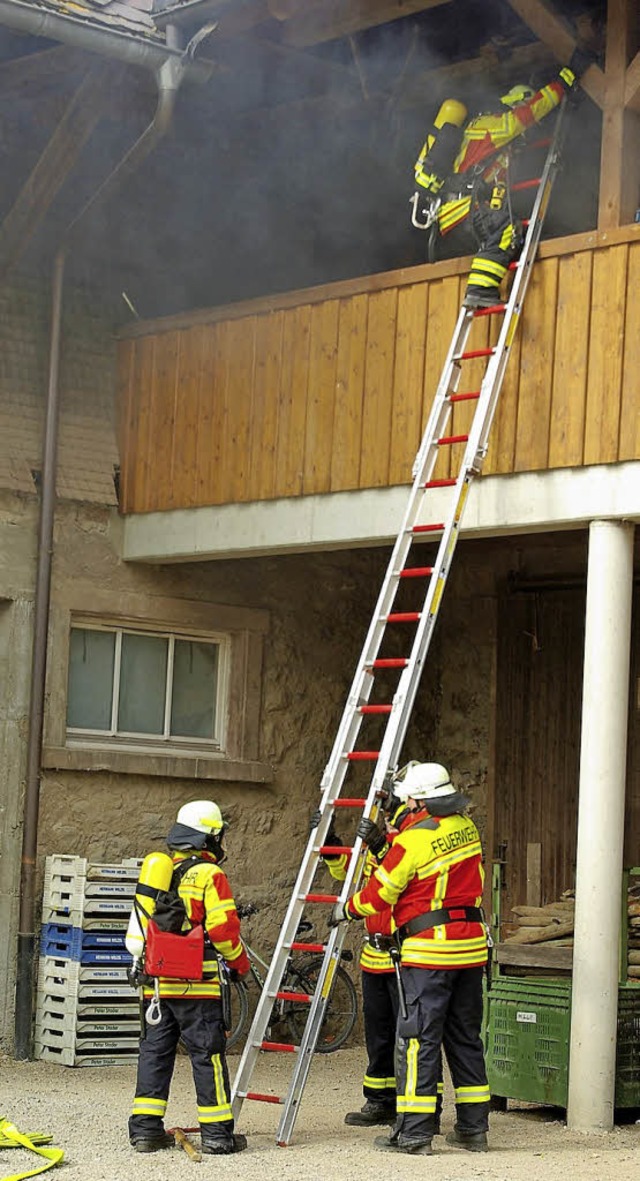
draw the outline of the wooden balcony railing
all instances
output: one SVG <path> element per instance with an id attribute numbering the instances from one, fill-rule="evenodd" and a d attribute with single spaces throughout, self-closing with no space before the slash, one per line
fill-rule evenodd
<path id="1" fill-rule="evenodd" d="M 133 326 L 119 341 L 119 438 L 121 458 L 121 506 L 125 514 L 387 486 L 407 482 L 460 305 L 469 259 L 457 259 Z M 640 225 L 547 241 L 541 245 L 494 423 L 485 473 L 507 473 L 617 462 L 640 456 Z M 480 347 L 499 329 L 495 318 L 476 320 L 469 347 Z M 464 431 L 474 410 L 464 401 L 454 408 L 451 434 Z M 460 462 L 453 447 L 436 474 L 445 475 Z M 459 391 L 474 388 L 474 364 L 466 367 Z"/>

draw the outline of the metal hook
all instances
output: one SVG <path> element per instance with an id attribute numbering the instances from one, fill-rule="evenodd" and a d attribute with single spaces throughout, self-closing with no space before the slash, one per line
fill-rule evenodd
<path id="1" fill-rule="evenodd" d="M 154 994 L 146 1012 L 145 1017 L 147 1024 L 153 1026 L 159 1024 L 162 1017 L 160 1001 L 159 986 L 159 981 L 156 977 L 154 984 Z"/>
<path id="2" fill-rule="evenodd" d="M 423 221 L 418 220 L 418 211 L 421 199 L 421 193 L 415 192 L 409 202 L 412 206 L 412 212 L 411 221 L 414 227 L 423 230 L 429 229 L 436 222 L 437 215 L 441 202 L 441 198 L 430 198 L 428 206 L 423 209 L 425 220 Z"/>

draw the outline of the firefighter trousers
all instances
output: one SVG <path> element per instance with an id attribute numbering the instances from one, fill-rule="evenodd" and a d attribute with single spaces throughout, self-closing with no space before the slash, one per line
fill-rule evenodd
<path id="1" fill-rule="evenodd" d="M 363 1081 L 363 1092 L 365 1099 L 390 1105 L 396 1103 L 395 1054 L 396 1028 L 398 1009 L 398 992 L 395 973 L 362 971 L 362 984 L 364 1028 L 368 1062 Z"/>
<path id="2" fill-rule="evenodd" d="M 483 968 L 438 969 L 403 967 L 402 972 L 407 1004 L 407 1019 L 399 1017 L 396 1053 L 397 1115 L 395 1131 L 405 1136 L 431 1138 L 437 1130 L 438 1097 L 442 1066 L 442 1048 L 445 1052 L 455 1090 L 456 1129 L 464 1133 L 487 1132 L 490 1097 L 481 1038 Z"/>
<path id="3" fill-rule="evenodd" d="M 492 207 L 488 201 L 481 201 L 472 210 L 472 225 L 480 248 L 473 260 L 468 280 L 467 294 L 487 296 L 492 295 L 498 303 L 500 296 L 500 287 L 510 264 L 519 255 L 523 241 L 522 223 L 511 219 L 509 210 L 505 207 Z"/>
<path id="4" fill-rule="evenodd" d="M 145 1025 L 145 1034 L 140 1044 L 135 1098 L 129 1123 L 129 1138 L 152 1138 L 161 1136 L 178 1043 L 181 1037 L 190 1059 L 196 1091 L 198 1118 L 203 1139 L 210 1140 L 230 1137 L 233 1132 L 229 1079 L 225 1055 L 226 1041 L 220 1000 L 212 998 L 161 998 L 161 1019 L 158 1025 Z"/>

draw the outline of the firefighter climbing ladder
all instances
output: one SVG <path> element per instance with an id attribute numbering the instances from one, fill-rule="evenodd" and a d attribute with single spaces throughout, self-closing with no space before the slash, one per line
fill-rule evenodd
<path id="1" fill-rule="evenodd" d="M 487 450 L 489 433 L 557 171 L 565 107 L 562 102 L 541 176 L 512 188 L 537 188 L 521 257 L 511 266 L 515 273 L 508 301 L 487 309 L 461 308 L 413 471 L 414 481 L 402 524 L 387 570 L 333 747 L 321 784 L 320 821 L 309 840 L 234 1082 L 233 1112 L 236 1119 L 245 1099 L 277 1104 L 283 1107 L 275 1141 L 285 1147 L 290 1141 L 346 932 L 346 923 L 332 929 L 325 943 L 296 942 L 296 931 L 306 904 L 346 901 L 360 880 L 365 851 L 359 838 L 350 849 L 325 844 L 335 809 L 354 809 L 365 816 L 375 814 L 390 774 L 397 765 L 459 535 L 461 521 L 471 482 L 481 471 Z M 292 1053 L 294 1064 L 289 1090 L 284 1098 L 248 1089 L 258 1056 L 262 1051 Z M 309 1004 L 309 1014 L 299 1047 L 265 1040 L 274 1004 L 279 1000 Z M 322 952 L 323 961 L 313 996 L 280 991 L 291 951 Z M 340 896 L 313 892 L 313 881 L 322 853 L 351 853 Z M 380 659 L 379 652 L 388 625 L 417 625 L 409 657 Z M 497 344 L 480 349 L 464 351 L 474 318 L 503 315 Z M 452 501 L 445 522 L 419 524 L 424 496 L 429 490 L 452 487 Z M 350 765 L 362 761 L 376 764 L 366 799 L 340 795 Z M 421 611 L 394 612 L 393 606 L 401 581 L 409 577 L 427 583 Z M 368 704 L 377 672 L 390 668 L 401 669 L 399 683 L 391 704 Z M 441 447 L 466 443 L 458 478 L 434 479 L 433 474 Z M 367 715 L 388 718 L 379 750 L 355 750 L 362 721 Z M 434 566 L 408 565 L 413 543 L 432 534 L 442 534 Z M 468 435 L 445 433 L 455 403 L 476 400 L 475 414 Z M 488 362 L 479 391 L 457 393 L 464 362 L 482 357 Z"/>

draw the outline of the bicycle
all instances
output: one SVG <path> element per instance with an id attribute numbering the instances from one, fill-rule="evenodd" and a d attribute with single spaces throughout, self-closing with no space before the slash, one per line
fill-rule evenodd
<path id="1" fill-rule="evenodd" d="M 353 981 L 340 963 L 335 972 L 325 1014 L 316 1046 L 317 1053 L 331 1053 L 343 1046 L 354 1028 L 358 1009 L 357 993 Z M 290 959 L 279 991 L 308 996 L 314 993 L 323 962 L 322 955 L 304 952 L 294 959 Z M 309 1003 L 283 999 L 274 1002 L 267 1038 L 271 1040 L 271 1026 L 285 1025 L 292 1044 L 300 1044 L 309 1011 Z M 232 1026 L 227 1037 L 227 1048 L 234 1047 L 246 1032 L 249 1020 L 249 997 L 246 983 L 235 981 L 232 987 Z M 244 944 L 250 963 L 251 977 L 262 992 L 269 965 L 245 940 Z M 238 913 L 241 918 L 258 913 L 258 908 L 252 904 L 238 905 Z M 302 920 L 297 929 L 296 938 L 313 930 L 313 924 L 307 920 Z M 347 949 L 341 953 L 341 961 L 350 962 L 354 954 Z"/>

